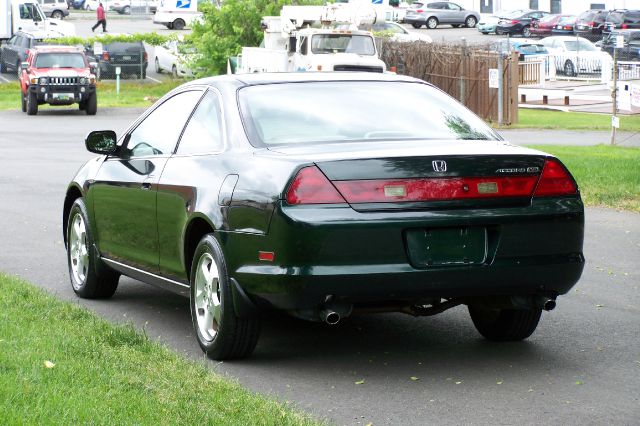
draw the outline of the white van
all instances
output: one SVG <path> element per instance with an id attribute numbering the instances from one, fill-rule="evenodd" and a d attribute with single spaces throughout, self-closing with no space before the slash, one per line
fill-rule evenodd
<path id="1" fill-rule="evenodd" d="M 202 17 L 202 13 L 197 11 L 198 0 L 161 0 L 160 5 L 154 16 L 153 21 L 155 23 L 163 25 L 170 29 L 181 30 L 186 27 L 190 27 L 193 22 Z"/>

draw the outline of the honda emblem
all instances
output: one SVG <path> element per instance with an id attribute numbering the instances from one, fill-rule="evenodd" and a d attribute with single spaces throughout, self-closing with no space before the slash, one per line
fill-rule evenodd
<path id="1" fill-rule="evenodd" d="M 447 165 L 445 161 L 441 160 L 435 160 L 433 161 L 432 162 L 433 170 L 437 172 L 445 172 L 447 169 Z"/>

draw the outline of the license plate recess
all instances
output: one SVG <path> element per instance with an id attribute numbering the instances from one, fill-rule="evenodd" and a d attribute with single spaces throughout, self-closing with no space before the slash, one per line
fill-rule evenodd
<path id="1" fill-rule="evenodd" d="M 485 263 L 487 259 L 488 248 L 487 239 L 487 229 L 483 227 L 453 227 L 449 228 L 433 228 L 413 229 L 405 231 L 405 238 L 409 259 L 412 266 L 419 268 L 465 265 L 476 265 Z"/>

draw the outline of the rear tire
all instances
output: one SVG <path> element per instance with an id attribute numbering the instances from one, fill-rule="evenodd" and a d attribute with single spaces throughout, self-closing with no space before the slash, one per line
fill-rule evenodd
<path id="1" fill-rule="evenodd" d="M 207 356 L 216 360 L 223 360 L 243 358 L 248 356 L 253 352 L 258 340 L 260 328 L 259 319 L 254 315 L 248 315 L 241 318 L 236 316 L 231 285 L 227 272 L 226 264 L 221 247 L 211 233 L 202 238 L 197 247 L 193 259 L 190 278 L 191 290 L 190 304 L 193 324 L 198 343 Z"/>
<path id="2" fill-rule="evenodd" d="M 487 339 L 493 341 L 517 341 L 526 339 L 534 332 L 539 322 L 541 315 L 541 309 L 489 309 L 471 305 L 468 309 L 472 320 L 478 332 Z"/>
<path id="3" fill-rule="evenodd" d="M 473 28 L 475 27 L 477 23 L 477 19 L 473 16 L 470 16 L 466 18 L 465 22 L 465 26 L 469 28 Z"/>
<path id="4" fill-rule="evenodd" d="M 67 219 L 67 256 L 70 279 L 74 291 L 79 297 L 92 299 L 99 298 L 109 298 L 114 294 L 118 286 L 119 274 L 106 266 L 99 257 L 95 249 L 87 212 L 83 198 L 77 198 L 73 204 Z"/>
<path id="5" fill-rule="evenodd" d="M 0 55 L 0 73 L 7 73 L 7 68 Z"/>
<path id="6" fill-rule="evenodd" d="M 426 24 L 427 28 L 430 29 L 436 29 L 439 23 L 437 18 L 433 17 L 431 17 L 427 19 Z"/>
<path id="7" fill-rule="evenodd" d="M 572 77 L 576 75 L 575 68 L 571 60 L 569 60 L 565 62 L 564 67 L 564 74 L 567 76 Z"/>
<path id="8" fill-rule="evenodd" d="M 531 31 L 529 26 L 525 26 L 523 29 L 522 34 L 523 37 L 527 38 L 531 37 Z"/>
<path id="9" fill-rule="evenodd" d="M 178 74 L 176 65 L 174 64 L 172 67 L 172 77 L 173 79 L 177 79 L 178 78 Z"/>
<path id="10" fill-rule="evenodd" d="M 61 19 L 60 20 L 64 18 L 64 14 L 61 11 L 57 10 L 52 13 L 51 18 L 57 19 Z"/>
<path id="11" fill-rule="evenodd" d="M 416 23 L 415 22 L 411 24 L 414 27 L 412 28 L 418 29 L 422 27 L 422 24 Z"/>
<path id="12" fill-rule="evenodd" d="M 97 93 L 93 93 L 91 97 L 86 100 L 85 109 L 87 115 L 96 115 L 97 111 Z"/>
<path id="13" fill-rule="evenodd" d="M 38 107 L 37 94 L 33 92 L 29 91 L 27 96 L 26 105 L 26 109 L 27 115 L 37 115 L 38 111 Z"/>
<path id="14" fill-rule="evenodd" d="M 26 112 L 27 110 L 27 103 L 25 95 L 21 92 L 21 106 L 22 112 Z"/>
<path id="15" fill-rule="evenodd" d="M 130 7 L 129 6 L 125 6 L 123 9 L 122 13 L 128 15 L 131 13 Z"/>
<path id="16" fill-rule="evenodd" d="M 162 72 L 162 69 L 160 67 L 158 58 L 156 57 L 154 61 L 155 68 L 155 72 L 159 74 L 163 73 Z"/>

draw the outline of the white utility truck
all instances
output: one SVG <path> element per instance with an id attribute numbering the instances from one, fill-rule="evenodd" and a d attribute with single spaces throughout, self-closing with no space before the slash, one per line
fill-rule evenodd
<path id="1" fill-rule="evenodd" d="M 360 6 L 355 7 L 349 4 L 331 4 L 323 6 L 284 6 L 279 17 L 264 17 L 261 24 L 264 31 L 264 40 L 261 47 L 243 47 L 241 57 L 230 59 L 228 71 L 239 73 L 304 71 L 357 71 L 384 72 L 386 68 L 384 62 L 379 59 L 374 37 L 371 32 L 358 30 L 358 26 L 375 23 L 379 19 L 384 20 L 384 17 L 378 18 L 375 8 Z"/>
<path id="2" fill-rule="evenodd" d="M 181 30 L 186 27 L 190 27 L 193 22 L 202 17 L 202 13 L 198 11 L 198 0 L 161 0 L 158 8 L 153 18 L 154 23 L 163 25 L 170 29 Z"/>
<path id="3" fill-rule="evenodd" d="M 57 19 L 47 19 L 44 14 L 37 0 L 0 0 L 0 40 L 10 39 L 16 31 L 30 32 L 41 31 L 54 32 L 62 36 L 70 36 L 75 35 L 75 28 L 72 24 L 63 22 Z"/>

